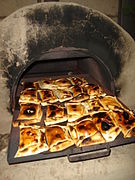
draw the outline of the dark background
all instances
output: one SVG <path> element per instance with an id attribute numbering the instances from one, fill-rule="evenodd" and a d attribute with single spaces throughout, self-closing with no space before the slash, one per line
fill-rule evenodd
<path id="1" fill-rule="evenodd" d="M 119 0 L 119 7 L 118 22 L 135 40 L 135 0 Z"/>

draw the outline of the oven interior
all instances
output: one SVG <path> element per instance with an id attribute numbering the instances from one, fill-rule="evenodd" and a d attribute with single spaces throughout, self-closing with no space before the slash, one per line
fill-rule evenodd
<path id="1" fill-rule="evenodd" d="M 62 58 L 61 54 L 54 59 L 55 55 L 53 51 L 50 55 L 49 53 L 49 57 L 47 60 L 42 54 L 41 58 L 35 60 L 26 67 L 18 76 L 12 88 L 11 97 L 11 103 L 12 111 L 14 111 L 15 107 L 17 104 L 21 89 L 21 82 L 24 81 L 30 82 L 39 80 L 45 78 L 50 78 L 65 77 L 74 76 L 76 75 L 85 77 L 90 84 L 98 84 L 104 89 L 110 93 L 114 94 L 115 96 L 115 90 L 114 79 L 110 70 L 100 58 L 96 56 L 85 54 L 85 51 L 82 57 L 82 54 L 78 51 L 74 54 L 70 55 L 64 54 Z M 76 56 L 77 53 L 77 58 Z"/>

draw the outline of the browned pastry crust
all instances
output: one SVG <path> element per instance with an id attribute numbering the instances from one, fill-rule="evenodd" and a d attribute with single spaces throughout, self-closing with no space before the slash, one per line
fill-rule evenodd
<path id="1" fill-rule="evenodd" d="M 20 84 L 23 85 L 23 86 L 24 91 L 26 89 L 36 89 L 34 90 L 38 89 L 38 83 L 36 82 L 24 82 L 24 81 Z"/>
<path id="2" fill-rule="evenodd" d="M 67 108 L 68 120 L 68 122 L 72 122 L 79 118 L 81 118 L 83 116 L 87 115 L 88 113 L 87 109 L 86 109 L 82 103 L 67 103 L 65 104 Z"/>
<path id="3" fill-rule="evenodd" d="M 83 86 L 89 83 L 83 78 L 79 77 L 69 77 L 68 79 L 72 84 L 73 85 Z"/>
<path id="4" fill-rule="evenodd" d="M 31 123 L 36 122 L 40 122 L 41 120 L 42 115 L 41 106 L 38 104 L 21 104 L 20 109 L 20 110 L 17 120 L 27 120 Z"/>
<path id="5" fill-rule="evenodd" d="M 45 124 L 48 125 L 55 124 L 67 121 L 67 115 L 66 108 L 62 106 L 54 104 L 50 105 L 47 106 L 46 114 L 46 118 L 44 120 Z"/>
<path id="6" fill-rule="evenodd" d="M 135 129 L 134 130 L 135 126 L 135 118 L 133 112 L 128 110 L 125 110 L 121 111 L 113 112 L 113 116 L 115 120 L 115 121 L 119 127 L 120 127 L 122 132 L 124 135 L 124 137 L 131 137 L 135 135 L 134 131 Z"/>
<path id="7" fill-rule="evenodd" d="M 104 97 L 100 99 L 100 102 L 105 109 L 108 110 L 119 111 L 123 111 L 123 109 L 126 109 L 124 107 L 115 96 L 104 96 Z"/>
<path id="8" fill-rule="evenodd" d="M 46 126 L 46 136 L 48 145 L 51 152 L 54 152 L 63 150 L 73 145 L 74 143 L 69 134 L 69 131 L 68 127 L 64 126 L 52 125 L 54 126 Z"/>
<path id="9" fill-rule="evenodd" d="M 71 82 L 66 78 L 59 78 L 61 79 L 56 79 L 55 82 L 54 82 L 58 89 L 64 89 L 68 88 L 72 86 Z"/>
<path id="10" fill-rule="evenodd" d="M 77 124 L 73 125 L 74 126 L 69 125 L 70 131 L 71 136 L 74 141 L 75 145 L 79 147 L 91 145 L 95 144 L 104 143 L 105 141 L 103 137 L 96 127 L 94 123 L 90 120 L 92 119 L 87 118 L 86 119 L 82 121 Z"/>
<path id="11" fill-rule="evenodd" d="M 68 122 L 67 125 L 69 126 L 73 126 L 81 122 L 82 121 L 87 120 L 91 120 L 92 122 L 92 118 L 89 114 L 84 116 L 83 116 L 79 118 L 74 121 Z"/>
<path id="12" fill-rule="evenodd" d="M 50 103 L 54 103 L 58 101 L 58 99 L 55 94 L 54 94 L 52 90 L 48 89 L 43 89 L 45 90 L 38 90 L 40 97 L 41 101 L 41 105 L 45 106 L 49 104 Z"/>
<path id="13" fill-rule="evenodd" d="M 56 90 L 54 90 L 54 94 L 57 96 L 59 101 L 62 102 L 72 99 L 73 97 L 72 93 L 68 90 L 58 89 Z"/>
<path id="14" fill-rule="evenodd" d="M 88 111 L 89 114 L 92 115 L 97 113 L 106 111 L 106 110 L 102 105 L 100 102 L 100 99 L 99 98 L 95 98 L 95 99 L 88 100 L 83 102 L 82 103 Z"/>
<path id="15" fill-rule="evenodd" d="M 127 133 L 126 138 L 131 137 L 135 137 L 135 127 L 134 127 Z"/>
<path id="16" fill-rule="evenodd" d="M 25 90 L 21 92 L 19 100 L 20 105 L 22 103 L 32 103 L 39 104 L 40 103 L 40 99 L 39 101 L 37 94 L 37 90 L 31 89 L 25 89 Z"/>
<path id="17" fill-rule="evenodd" d="M 89 99 L 89 95 L 84 93 L 80 94 L 69 101 L 72 102 L 76 102 L 74 103 L 81 102 L 85 101 Z"/>
<path id="18" fill-rule="evenodd" d="M 38 81 L 39 87 L 41 89 L 55 89 L 58 87 L 55 85 L 55 81 L 52 79 L 46 79 Z"/>
<path id="19" fill-rule="evenodd" d="M 19 146 L 16 154 L 15 157 L 19 157 L 32 155 L 40 153 L 44 151 L 47 151 L 48 149 L 48 147 L 45 140 L 45 128 L 41 128 L 37 126 L 30 127 L 28 126 L 26 127 L 20 126 L 20 131 Z"/>
<path id="20" fill-rule="evenodd" d="M 29 121 L 28 120 L 24 121 L 26 120 L 22 121 L 16 121 L 16 120 L 12 122 L 13 127 L 20 127 L 20 126 L 24 127 L 28 126 L 32 127 L 36 125 L 34 124 L 37 123 L 37 120 L 34 119 Z"/>
<path id="21" fill-rule="evenodd" d="M 120 134 L 121 130 L 117 124 L 116 124 L 112 115 L 112 112 L 99 112 L 101 113 L 94 114 L 92 118 L 97 128 L 101 133 L 107 142 L 115 140 L 116 137 Z"/>
<path id="22" fill-rule="evenodd" d="M 75 97 L 83 93 L 83 88 L 81 86 L 75 85 L 76 86 L 72 86 L 70 89 L 71 93 L 72 91 L 73 97 Z"/>
<path id="23" fill-rule="evenodd" d="M 86 92 L 90 97 L 90 99 L 95 98 L 93 97 L 105 96 L 106 94 L 103 90 L 99 85 L 92 84 L 88 84 L 84 86 L 84 92 Z"/>

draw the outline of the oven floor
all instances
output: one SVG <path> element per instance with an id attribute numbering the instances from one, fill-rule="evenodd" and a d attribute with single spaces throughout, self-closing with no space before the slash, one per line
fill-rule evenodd
<path id="1" fill-rule="evenodd" d="M 126 145 L 112 149 L 111 154 L 109 157 L 81 162 L 77 163 L 69 163 L 68 159 L 66 157 L 39 161 L 19 164 L 13 165 L 8 165 L 7 158 L 7 147 L 0 151 L 0 180 L 16 180 L 20 179 L 31 180 L 38 180 L 36 179 L 43 180 L 55 180 L 71 180 L 75 179 L 78 180 L 85 180 L 92 179 L 96 180 L 100 179 L 107 180 L 128 180 L 126 179 L 134 180 L 135 178 L 135 144 L 129 144 L 131 145 Z"/>

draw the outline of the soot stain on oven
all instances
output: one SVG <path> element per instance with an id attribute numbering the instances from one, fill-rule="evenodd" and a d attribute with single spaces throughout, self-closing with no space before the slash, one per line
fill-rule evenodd
<path id="1" fill-rule="evenodd" d="M 82 38 L 80 38 L 80 34 L 79 29 L 82 29 L 84 24 L 88 20 L 85 18 L 88 14 L 83 10 L 81 8 L 68 6 L 61 8 L 57 6 L 52 7 L 54 8 L 50 8 L 48 12 L 44 11 L 41 8 L 40 11 L 41 11 L 38 15 L 39 9 L 36 9 L 29 13 L 27 16 L 28 21 L 33 27 L 28 33 L 27 35 L 28 39 L 28 43 L 27 41 L 28 46 L 29 58 L 31 58 L 36 55 L 41 53 L 44 51 L 48 50 L 48 49 L 60 46 L 76 46 L 80 47 L 80 43 L 81 45 L 83 44 L 86 48 L 87 46 L 86 39 L 87 39 L 84 32 L 82 32 Z M 29 33 L 30 35 L 32 29 L 33 33 L 37 35 L 31 39 L 29 37 Z M 38 29 L 35 33 L 34 27 L 36 27 Z M 38 28 L 40 24 L 41 28 Z M 73 12 L 77 12 L 77 14 L 75 13 Z"/>
<path id="2" fill-rule="evenodd" d="M 42 9 L 36 9 L 34 12 L 27 14 L 27 17 L 30 22 L 34 24 L 36 23 L 40 23 L 38 24 L 41 25 L 45 23 L 46 23 L 47 16 L 47 12 L 46 14 Z"/>
<path id="3" fill-rule="evenodd" d="M 17 76 L 18 73 L 19 75 L 20 68 L 24 67 L 23 66 L 21 63 L 20 66 L 17 66 L 18 58 L 15 54 L 14 56 L 14 61 L 13 62 L 9 64 L 9 63 L 8 59 L 5 59 L 3 64 L 4 74 L 3 72 L 3 77 L 6 77 L 7 79 L 7 86 L 10 90 L 12 87 L 13 83 Z M 5 69 L 6 66 L 7 69 Z"/>
<path id="4" fill-rule="evenodd" d="M 54 5 L 54 7 L 51 7 L 47 12 L 40 8 L 41 9 L 36 9 L 31 12 L 28 14 L 27 15 L 28 20 L 33 24 L 35 24 L 39 23 L 41 25 L 46 24 L 47 26 L 58 25 L 60 23 L 64 25 L 64 26 L 68 26 L 73 23 L 74 20 L 76 20 L 78 21 L 86 19 L 87 13 L 85 10 L 80 7 L 73 6 L 67 5 L 62 8 Z"/>
<path id="5" fill-rule="evenodd" d="M 109 21 L 104 19 L 104 17 L 99 17 L 96 13 L 94 14 L 92 10 L 87 11 L 84 9 L 77 6 L 71 6 L 67 5 L 62 8 L 57 6 L 51 7 L 48 11 L 44 11 L 42 8 L 38 9 L 35 9 L 31 12 L 27 14 L 28 21 L 33 27 L 32 32 L 37 35 L 31 39 L 29 39 L 29 33 L 31 33 L 31 29 L 27 34 L 28 42 L 27 41 L 28 47 L 29 57 L 30 59 L 34 56 L 52 48 L 60 46 L 72 46 L 81 48 L 81 47 L 90 49 L 96 53 L 101 53 L 99 48 L 99 51 L 97 51 L 93 48 L 93 44 L 97 44 L 98 49 L 98 43 L 101 48 L 103 43 L 107 50 L 113 56 L 115 50 L 114 45 L 116 45 L 119 37 L 119 30 L 116 29 L 115 26 L 111 26 Z M 105 62 L 110 68 L 113 72 L 115 77 L 119 77 L 120 67 L 120 61 L 111 62 L 111 65 L 106 57 Z M 114 59 L 120 59 L 119 54 L 115 53 Z M 35 26 L 39 28 L 35 33 L 34 28 Z M 102 30 L 101 28 L 102 25 Z"/>

